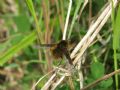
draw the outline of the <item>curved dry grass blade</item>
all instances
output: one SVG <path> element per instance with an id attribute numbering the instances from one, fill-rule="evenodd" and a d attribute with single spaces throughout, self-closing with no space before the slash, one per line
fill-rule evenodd
<path id="1" fill-rule="evenodd" d="M 34 90 L 36 86 L 37 86 L 39 82 L 51 73 L 55 71 L 53 70 L 49 72 L 40 78 L 35 84 L 35 86 L 34 84 L 31 90 Z"/>
<path id="2" fill-rule="evenodd" d="M 56 73 L 54 73 L 51 77 L 41 89 L 42 90 L 48 90 L 49 86 L 51 85 L 53 80 L 56 76 Z"/>
<path id="3" fill-rule="evenodd" d="M 55 90 L 58 85 L 64 80 L 65 76 L 64 74 L 58 81 L 52 88 L 51 90 Z"/>

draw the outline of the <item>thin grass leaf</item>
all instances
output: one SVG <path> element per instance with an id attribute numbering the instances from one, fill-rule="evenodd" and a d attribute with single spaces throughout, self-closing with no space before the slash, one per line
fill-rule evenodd
<path id="1" fill-rule="evenodd" d="M 0 66 L 1 66 L 5 63 L 9 61 L 12 56 L 13 56 L 22 49 L 33 43 L 34 40 L 36 40 L 36 34 L 37 33 L 33 32 L 32 33 L 24 38 L 17 44 L 13 46 L 9 49 L 7 50 L 9 51 L 7 51 L 0 56 Z"/>
<path id="2" fill-rule="evenodd" d="M 113 38 L 114 36 L 113 41 L 113 49 L 118 49 L 120 46 L 119 47 L 120 41 L 120 4 L 119 6 L 116 18 L 113 32 L 114 33 Z"/>
<path id="3" fill-rule="evenodd" d="M 72 21 L 69 32 L 68 36 L 68 40 L 70 37 L 74 26 L 75 20 L 78 18 L 76 18 L 81 5 L 83 2 L 83 0 L 78 0 L 77 7 L 76 7 L 74 15 Z"/>
<path id="4" fill-rule="evenodd" d="M 32 15 L 32 17 L 33 15 L 35 19 L 36 16 L 35 11 L 33 5 L 32 0 L 26 0 L 26 2 L 30 11 Z"/>
<path id="5" fill-rule="evenodd" d="M 27 5 L 31 13 L 34 18 L 36 26 L 38 39 L 39 43 L 41 43 L 42 35 L 41 28 L 40 30 L 38 19 L 37 19 L 35 11 L 32 0 L 26 0 Z"/>
<path id="6" fill-rule="evenodd" d="M 119 48 L 120 38 L 120 26 L 119 28 L 120 22 L 120 4 L 117 12 L 116 21 L 114 18 L 114 9 L 112 4 L 112 12 L 113 10 L 112 15 L 112 21 L 113 25 L 112 23 L 113 27 L 112 25 L 113 29 L 113 43 L 114 57 L 114 69 L 117 70 L 118 68 L 117 55 L 117 49 Z M 118 90 L 118 84 L 119 86 L 118 78 L 118 74 L 115 75 L 115 76 L 116 90 Z M 112 3 L 113 5 L 113 2 Z"/>

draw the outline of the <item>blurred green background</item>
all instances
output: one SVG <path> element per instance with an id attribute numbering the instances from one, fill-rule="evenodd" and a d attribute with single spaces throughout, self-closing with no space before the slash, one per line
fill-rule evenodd
<path id="1" fill-rule="evenodd" d="M 63 34 L 66 17 L 69 4 L 69 0 L 0 0 L 0 90 L 30 90 L 37 80 L 44 75 L 53 69 L 54 66 L 58 65 L 59 61 L 54 59 L 51 55 L 48 48 L 39 48 L 41 49 L 35 48 L 42 43 L 55 43 L 59 42 L 62 38 L 62 34 Z M 95 40 L 94 39 L 95 43 L 90 47 L 89 47 L 85 53 L 85 62 L 83 66 L 82 70 L 84 74 L 84 86 L 107 74 L 113 71 L 115 67 L 119 68 L 120 66 L 120 38 L 119 39 L 120 33 L 120 10 L 117 5 L 118 8 L 114 9 L 115 13 L 114 15 L 115 19 L 111 20 L 111 17 L 104 26 Z M 68 26 L 67 39 L 72 40 L 78 43 L 81 39 L 86 33 L 92 21 L 93 21 L 98 17 L 99 13 L 104 5 L 110 1 L 104 0 L 89 0 L 88 4 L 84 8 L 81 14 L 80 11 L 85 1 L 81 0 L 73 0 L 72 5 L 69 22 Z M 113 75 L 110 79 L 103 81 L 91 90 L 115 90 L 116 86 L 115 82 L 115 78 Z M 56 90 L 71 90 L 70 83 L 66 80 L 58 86 Z M 72 80 L 74 85 L 75 90 L 79 90 L 80 88 L 78 79 L 74 75 Z M 40 90 L 40 88 L 48 81 L 49 75 L 36 86 L 36 90 Z M 113 39 L 113 32 L 114 26 L 118 29 L 116 30 L 117 34 L 117 39 Z M 114 66 L 114 60 L 113 56 L 117 56 L 117 66 Z M 114 50 L 113 42 L 117 42 L 118 46 Z M 113 54 L 116 49 L 116 55 Z M 120 81 L 119 77 L 117 81 Z M 99 37 L 102 39 L 100 41 Z M 115 24 L 112 23 L 115 22 Z"/>

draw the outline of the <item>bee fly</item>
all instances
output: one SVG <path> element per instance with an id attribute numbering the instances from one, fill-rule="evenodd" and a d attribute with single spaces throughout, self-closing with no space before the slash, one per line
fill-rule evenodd
<path id="1" fill-rule="evenodd" d="M 59 58 L 63 58 L 64 55 L 67 59 L 70 65 L 73 65 L 72 60 L 70 56 L 69 47 L 69 41 L 67 40 L 61 40 L 61 41 L 55 44 L 41 44 L 40 46 L 50 47 L 50 50 L 53 57 L 57 59 Z"/>

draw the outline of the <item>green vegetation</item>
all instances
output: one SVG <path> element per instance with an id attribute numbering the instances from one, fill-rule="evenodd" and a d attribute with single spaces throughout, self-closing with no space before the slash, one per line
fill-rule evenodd
<path id="1" fill-rule="evenodd" d="M 64 31 L 65 22 L 69 5 L 69 0 L 10 0 L 1 0 L 0 3 L 0 90 L 30 90 L 40 78 L 41 80 L 36 86 L 34 90 L 40 90 L 47 82 L 52 75 L 51 71 L 56 67 L 58 67 L 58 65 L 67 70 L 66 67 L 68 65 L 64 57 L 62 60 L 53 58 L 50 52 L 50 48 L 40 47 L 40 44 L 44 44 L 57 43 L 62 40 L 63 35 Z M 56 90 L 80 90 L 81 86 L 80 81 L 79 72 L 82 72 L 84 81 L 82 82 L 84 87 L 90 84 L 100 78 L 120 68 L 119 62 L 120 64 L 120 4 L 117 5 L 115 9 L 112 1 L 112 11 L 111 15 L 101 29 L 99 33 L 92 43 L 91 42 L 89 46 L 85 52 L 84 52 L 80 71 L 74 68 L 73 73 L 72 71 L 71 77 L 67 76 L 56 88 Z M 106 3 L 111 3 L 104 0 L 89 0 L 89 2 L 85 4 L 84 0 L 73 0 L 72 5 L 67 32 L 67 39 L 73 42 L 72 48 L 70 52 L 75 48 L 75 45 L 79 43 L 86 34 L 88 30 L 93 24 L 105 8 L 103 8 Z M 109 78 L 102 81 L 97 84 L 93 87 L 86 90 L 119 90 L 120 88 L 119 83 L 120 85 L 120 74 L 118 73 Z M 52 83 L 51 88 L 56 85 L 53 84 L 62 77 L 61 73 L 56 75 L 56 80 Z M 78 52 L 77 53 L 81 52 L 83 48 Z M 75 58 L 78 55 L 76 53 Z"/>

